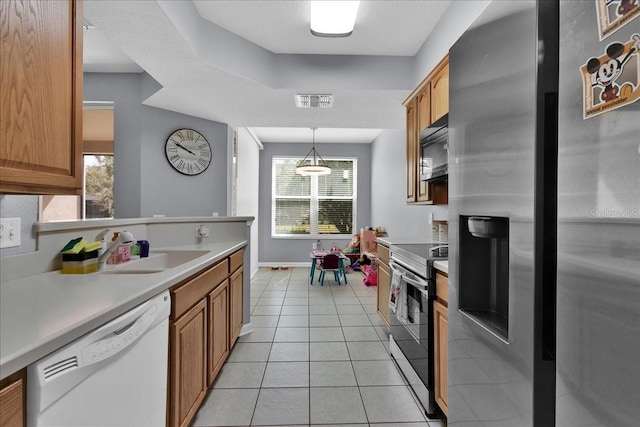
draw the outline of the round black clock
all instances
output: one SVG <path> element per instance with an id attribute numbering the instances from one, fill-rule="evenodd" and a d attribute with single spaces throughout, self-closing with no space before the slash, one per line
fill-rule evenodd
<path id="1" fill-rule="evenodd" d="M 208 168 L 212 160 L 211 153 L 211 148 L 205 137 L 197 131 L 190 129 L 179 129 L 172 133 L 168 138 L 165 145 L 165 150 L 166 156 L 170 164 L 180 173 L 191 176 L 200 174 Z"/>

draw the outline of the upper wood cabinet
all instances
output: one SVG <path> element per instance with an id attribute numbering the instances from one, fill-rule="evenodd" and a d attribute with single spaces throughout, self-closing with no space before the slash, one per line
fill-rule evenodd
<path id="1" fill-rule="evenodd" d="M 418 157 L 418 143 L 417 120 L 417 100 L 413 99 L 410 103 L 406 105 L 406 175 L 407 179 L 406 186 L 406 199 L 408 203 L 416 202 L 416 188 L 418 173 L 417 165 Z"/>
<path id="2" fill-rule="evenodd" d="M 418 133 L 430 125 L 432 121 L 431 118 L 431 87 L 429 84 L 425 84 L 417 93 L 418 115 L 418 125 L 417 129 Z"/>
<path id="3" fill-rule="evenodd" d="M 0 4 L 0 56 L 2 60 L 0 68 L 0 193 L 39 194 L 78 194 L 82 188 L 82 1 L 2 0 Z"/>
<path id="4" fill-rule="evenodd" d="M 429 127 L 448 113 L 449 102 L 448 93 L 448 74 L 449 68 L 447 55 L 412 93 L 404 103 L 407 114 L 406 124 L 407 135 L 406 139 L 407 175 L 407 203 L 434 204 L 448 204 L 447 183 L 432 184 L 420 180 L 420 132 Z"/>
<path id="5" fill-rule="evenodd" d="M 444 61 L 440 63 L 435 74 L 431 80 L 431 118 L 430 123 L 434 123 L 448 113 L 449 109 L 449 71 L 448 56 Z"/>

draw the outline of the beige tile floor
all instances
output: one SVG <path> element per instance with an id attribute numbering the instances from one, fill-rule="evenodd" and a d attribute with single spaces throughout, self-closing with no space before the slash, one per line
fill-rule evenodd
<path id="1" fill-rule="evenodd" d="M 376 309 L 376 288 L 364 286 L 360 272 L 348 273 L 348 285 L 339 286 L 328 275 L 322 288 L 317 281 L 317 272 L 313 287 L 309 285 L 309 268 L 293 268 L 286 270 L 265 269 L 261 269 L 251 281 L 251 324 L 254 329 L 252 333 L 240 337 L 193 422 L 193 427 L 230 426 L 344 426 L 355 427 L 376 426 L 421 427 L 443 427 L 444 423 L 426 419 L 388 355 L 388 331 L 379 318 Z"/>

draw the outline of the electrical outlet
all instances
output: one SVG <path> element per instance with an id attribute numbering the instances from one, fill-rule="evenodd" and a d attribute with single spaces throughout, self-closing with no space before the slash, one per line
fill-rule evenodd
<path id="1" fill-rule="evenodd" d="M 17 247 L 21 245 L 21 220 L 18 216 L 18 218 L 0 218 L 0 248 Z"/>

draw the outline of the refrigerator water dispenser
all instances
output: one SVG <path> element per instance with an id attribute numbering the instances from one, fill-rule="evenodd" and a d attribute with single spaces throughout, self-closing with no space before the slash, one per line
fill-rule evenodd
<path id="1" fill-rule="evenodd" d="M 459 291 L 459 311 L 502 340 L 508 343 L 509 295 L 509 219 L 505 217 L 473 216 L 460 215 L 460 268 Z"/>

